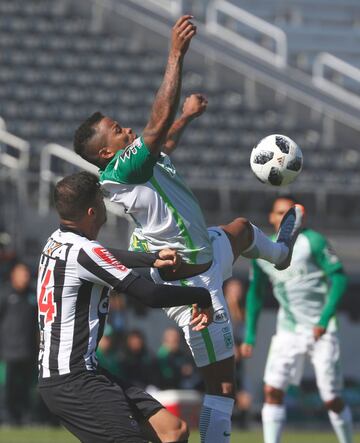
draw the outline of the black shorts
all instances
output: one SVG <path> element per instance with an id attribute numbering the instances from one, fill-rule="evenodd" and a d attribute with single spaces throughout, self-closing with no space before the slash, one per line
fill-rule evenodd
<path id="1" fill-rule="evenodd" d="M 63 378 L 61 382 L 52 384 L 44 382 L 39 384 L 39 391 L 50 411 L 58 417 L 63 425 L 83 443 L 116 443 L 120 442 L 133 443 L 141 443 L 148 442 L 141 429 L 140 424 L 164 407 L 156 400 L 141 389 L 121 381 L 103 370 L 96 372 L 85 371 L 75 376 L 70 375 Z"/>

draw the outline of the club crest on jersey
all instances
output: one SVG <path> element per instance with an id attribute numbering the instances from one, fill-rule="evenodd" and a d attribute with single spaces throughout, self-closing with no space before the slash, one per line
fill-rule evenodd
<path id="1" fill-rule="evenodd" d="M 123 272 L 127 272 L 128 268 L 119 262 L 106 248 L 98 247 L 93 247 L 93 252 L 101 259 L 110 265 L 119 270 Z"/>
<path id="2" fill-rule="evenodd" d="M 159 160 L 157 164 L 170 174 L 172 177 L 176 175 L 176 170 L 169 157 L 167 156 L 162 156 L 160 160 Z"/>
<path id="3" fill-rule="evenodd" d="M 213 322 L 216 323 L 223 323 L 228 321 L 228 316 L 225 310 L 224 309 L 220 309 L 216 311 L 215 310 L 213 317 Z"/>

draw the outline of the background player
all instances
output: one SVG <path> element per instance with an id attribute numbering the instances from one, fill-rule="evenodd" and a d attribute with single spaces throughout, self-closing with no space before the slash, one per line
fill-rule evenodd
<path id="1" fill-rule="evenodd" d="M 188 431 L 185 423 L 168 412 L 154 399 L 141 389 L 119 381 L 98 367 L 95 352 L 103 332 L 109 304 L 109 288 L 124 292 L 153 307 L 159 307 L 187 303 L 200 303 L 205 309 L 211 305 L 210 294 L 204 288 L 182 288 L 159 285 L 142 278 L 124 265 L 138 266 L 151 265 L 161 266 L 174 262 L 172 253 L 162 251 L 163 260 L 153 254 L 108 250 L 95 241 L 101 227 L 106 220 L 106 211 L 101 190 L 97 177 L 87 171 L 63 178 L 56 186 L 54 200 L 60 219 L 60 228 L 51 235 L 44 248 L 40 260 L 37 292 L 40 330 L 40 361 L 39 390 L 49 409 L 59 417 L 64 426 L 84 442 L 91 443 L 114 442 L 139 442 L 149 441 L 162 442 L 187 441 Z M 195 329 L 204 327 L 203 314 L 194 319 Z M 147 434 L 140 427 L 145 426 Z"/>
<path id="2" fill-rule="evenodd" d="M 178 174 L 169 157 L 160 151 L 172 152 L 183 130 L 192 119 L 204 112 L 208 101 L 197 93 L 185 101 L 182 115 L 174 122 L 179 100 L 183 59 L 196 30 L 188 15 L 178 20 L 173 29 L 169 56 L 164 78 L 153 104 L 149 121 L 143 132 L 142 136 L 138 138 L 131 128 L 124 128 L 110 118 L 96 112 L 76 130 L 74 143 L 76 152 L 84 158 L 102 169 L 101 180 L 103 186 L 110 194 L 111 200 L 122 205 L 127 213 L 132 216 L 137 226 L 132 237 L 132 248 L 155 251 L 167 246 L 180 251 L 184 261 L 176 272 L 153 272 L 152 276 L 155 282 L 186 286 L 202 286 L 208 288 L 212 296 L 215 313 L 213 325 L 200 333 L 192 331 L 189 327 L 192 309 L 187 306 L 167 310 L 167 314 L 182 328 L 197 365 L 201 370 L 206 386 L 206 393 L 200 420 L 200 430 L 202 441 L 219 443 L 229 441 L 231 429 L 231 417 L 234 401 L 234 377 L 233 336 L 227 307 L 222 292 L 223 281 L 231 276 L 233 263 L 240 254 L 252 258 L 261 257 L 277 265 L 279 269 L 286 268 L 290 262 L 292 242 L 301 223 L 302 212 L 300 207 L 292 208 L 286 216 L 277 243 L 271 241 L 257 228 L 244 218 L 239 218 L 227 225 L 207 230 L 202 212 L 195 197 Z"/>
<path id="3" fill-rule="evenodd" d="M 255 260 L 252 264 L 252 280 L 247 294 L 246 311 L 246 333 L 242 351 L 243 357 L 251 357 L 255 341 L 257 320 L 261 309 L 267 279 L 271 282 L 274 294 L 280 305 L 277 322 L 277 331 L 272 339 L 264 376 L 264 388 L 265 402 L 262 413 L 264 436 L 265 443 L 279 443 L 286 416 L 284 401 L 284 394 L 290 384 L 298 385 L 301 379 L 305 357 L 309 356 L 315 371 L 317 385 L 322 399 L 329 412 L 329 417 L 340 443 L 350 443 L 352 439 L 352 424 L 351 411 L 341 398 L 342 378 L 340 371 L 340 354 L 335 315 L 336 308 L 345 291 L 347 279 L 343 272 L 342 264 L 321 234 L 310 229 L 303 229 L 296 240 L 291 264 L 287 270 L 280 272 L 263 260 Z M 275 200 L 268 219 L 276 231 L 284 214 L 295 204 L 292 197 L 280 197 Z"/>

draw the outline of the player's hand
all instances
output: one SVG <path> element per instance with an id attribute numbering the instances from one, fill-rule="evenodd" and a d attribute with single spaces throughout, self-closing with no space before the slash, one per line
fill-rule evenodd
<path id="1" fill-rule="evenodd" d="M 240 350 L 242 358 L 251 358 L 253 353 L 253 345 L 247 344 L 242 342 Z"/>
<path id="2" fill-rule="evenodd" d="M 190 20 L 194 17 L 191 15 L 184 15 L 178 19 L 174 26 L 172 30 L 171 47 L 170 52 L 175 55 L 184 55 L 188 48 L 191 40 L 196 33 L 196 27 Z"/>
<path id="3" fill-rule="evenodd" d="M 191 326 L 194 331 L 200 331 L 206 328 L 212 322 L 213 318 L 213 309 L 212 307 L 204 309 L 203 308 L 199 308 L 197 304 L 192 305 L 192 315 L 190 323 Z"/>
<path id="4" fill-rule="evenodd" d="M 166 268 L 170 267 L 172 268 L 174 272 L 180 267 L 181 263 L 181 258 L 179 254 L 174 250 L 166 248 L 167 249 L 162 249 L 159 253 L 159 258 L 154 262 L 153 267 L 158 268 Z"/>
<path id="5" fill-rule="evenodd" d="M 198 93 L 196 94 L 192 94 L 186 98 L 183 107 L 182 112 L 184 117 L 191 119 L 198 117 L 205 112 L 208 104 L 208 99 L 203 95 Z"/>
<path id="6" fill-rule="evenodd" d="M 315 341 L 319 340 L 325 333 L 326 332 L 326 328 L 319 326 L 315 326 L 313 329 L 313 333 Z"/>

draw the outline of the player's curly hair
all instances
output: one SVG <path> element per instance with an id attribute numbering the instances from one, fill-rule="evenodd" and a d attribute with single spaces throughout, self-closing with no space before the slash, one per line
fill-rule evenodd
<path id="1" fill-rule="evenodd" d="M 105 116 L 100 112 L 95 112 L 80 125 L 75 132 L 74 137 L 73 143 L 75 152 L 83 158 L 89 162 L 97 165 L 96 159 L 94 158 L 94 154 L 91 150 L 89 143 L 91 139 L 92 139 L 96 132 L 94 126 L 102 120 Z"/>
<path id="2" fill-rule="evenodd" d="M 96 199 L 101 191 L 98 176 L 86 171 L 82 171 L 65 177 L 56 184 L 54 192 L 54 201 L 56 209 L 60 217 L 65 220 L 76 221 L 80 220 L 90 207 L 93 207 L 96 203 Z"/>

